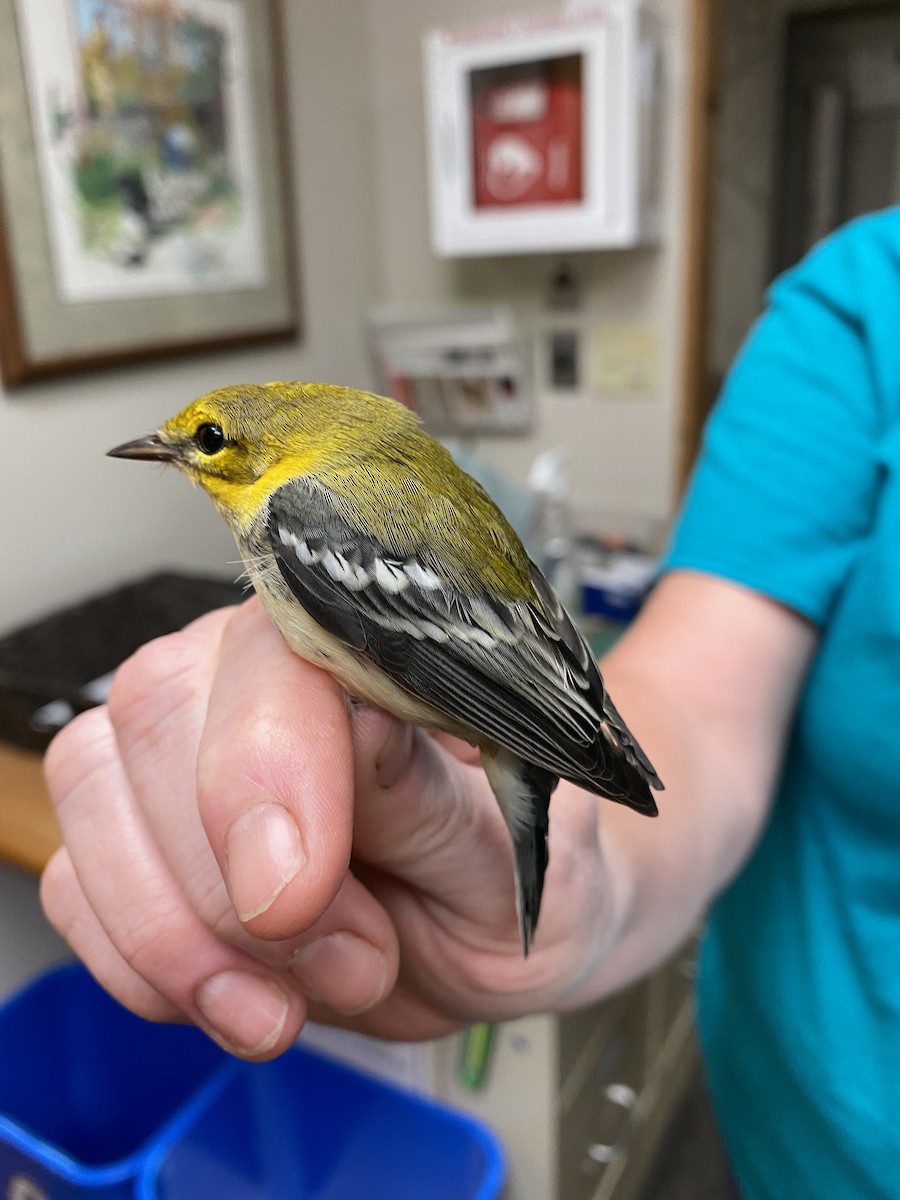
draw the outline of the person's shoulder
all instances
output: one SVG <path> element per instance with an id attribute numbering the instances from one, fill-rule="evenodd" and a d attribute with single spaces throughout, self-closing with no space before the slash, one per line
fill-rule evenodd
<path id="1" fill-rule="evenodd" d="M 793 282 L 808 283 L 857 276 L 860 271 L 871 285 L 874 276 L 900 274 L 900 204 L 852 219 L 839 227 L 820 241 L 797 265 L 787 272 L 782 278 Z"/>
<path id="2" fill-rule="evenodd" d="M 831 246 L 836 248 L 878 244 L 900 248 L 900 205 L 893 205 L 886 208 L 859 216 L 844 223 L 822 240 L 821 247 Z"/>
<path id="3" fill-rule="evenodd" d="M 900 325 L 900 206 L 895 206 L 847 221 L 824 238 L 794 266 L 775 279 L 767 290 L 767 309 L 799 317 L 815 328 L 819 319 L 835 318 L 848 328 L 878 330 L 879 347 L 884 340 L 884 330 Z M 885 345 L 879 351 L 893 357 L 893 351 Z"/>

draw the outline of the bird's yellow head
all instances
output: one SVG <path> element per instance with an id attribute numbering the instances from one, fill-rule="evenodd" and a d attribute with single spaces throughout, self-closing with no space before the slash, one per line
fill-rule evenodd
<path id="1" fill-rule="evenodd" d="M 224 387 L 195 400 L 153 434 L 111 449 L 110 456 L 172 463 L 203 487 L 230 522 L 245 530 L 271 493 L 292 477 L 324 468 L 355 444 L 363 444 L 373 437 L 381 438 L 387 430 L 415 424 L 414 416 L 393 400 L 332 385 L 278 382 Z"/>

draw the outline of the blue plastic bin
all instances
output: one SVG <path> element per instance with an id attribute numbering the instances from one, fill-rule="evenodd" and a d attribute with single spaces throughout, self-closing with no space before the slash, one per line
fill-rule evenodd
<path id="1" fill-rule="evenodd" d="M 157 1144 L 138 1190 L 139 1200 L 195 1200 L 199 1197 L 235 1200 L 496 1200 L 505 1175 L 503 1155 L 496 1139 L 482 1124 L 462 1114 L 347 1067 L 317 1053 L 298 1047 L 273 1062 L 258 1065 L 242 1064 L 204 1113 Z"/>
<path id="2" fill-rule="evenodd" d="M 53 1200 L 84 1200 L 88 1196 L 112 1200 L 133 1200 L 136 1178 L 157 1138 L 191 1116 L 229 1078 L 232 1060 L 195 1028 L 153 1024 L 136 1017 L 110 998 L 79 965 L 50 970 L 0 1008 L 0 1196 L 11 1194 L 11 1181 L 19 1175 L 39 1186 Z"/>
<path id="3" fill-rule="evenodd" d="M 476 1120 L 299 1047 L 268 1064 L 252 1065 L 235 1061 L 194 1028 L 151 1024 L 134 1016 L 111 999 L 79 965 L 50 970 L 0 1008 L 0 1197 L 33 1194 L 35 1187 L 54 1200 L 381 1200 L 497 1200 L 504 1178 L 503 1155 L 493 1134 Z"/>

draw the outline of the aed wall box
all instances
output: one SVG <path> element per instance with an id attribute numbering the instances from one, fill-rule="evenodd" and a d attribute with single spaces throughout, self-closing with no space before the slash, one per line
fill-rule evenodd
<path id="1" fill-rule="evenodd" d="M 460 30 L 434 30 L 424 40 L 428 129 L 432 242 L 437 254 L 448 257 L 633 247 L 658 240 L 660 223 L 659 147 L 663 84 L 661 25 L 657 18 L 632 0 L 612 0 L 589 8 L 533 15 Z"/>

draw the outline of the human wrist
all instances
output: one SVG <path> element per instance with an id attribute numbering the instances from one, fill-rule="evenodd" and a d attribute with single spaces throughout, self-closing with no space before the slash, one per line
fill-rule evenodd
<path id="1" fill-rule="evenodd" d="M 573 919 L 569 951 L 570 969 L 561 979 L 560 995 L 553 1007 L 559 1011 L 570 1011 L 593 1003 L 628 983 L 629 979 L 621 978 L 617 966 L 618 950 L 634 924 L 638 890 L 628 850 L 628 839 L 621 834 L 616 818 L 619 811 L 587 794 L 587 801 L 593 805 L 598 832 L 594 853 L 586 857 L 581 869 L 591 871 L 594 885 L 580 903 L 581 919 Z"/>
<path id="2" fill-rule="evenodd" d="M 616 957 L 619 944 L 631 927 L 637 891 L 624 837 L 620 838 L 614 822 L 609 821 L 611 806 L 587 792 L 563 781 L 554 795 L 551 811 L 551 864 L 548 878 L 546 911 L 531 962 L 543 993 L 537 1007 L 562 1013 L 594 1003 L 621 984 L 610 983 L 608 966 Z M 529 1006 L 536 1007 L 533 994 Z"/>

